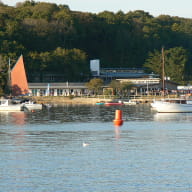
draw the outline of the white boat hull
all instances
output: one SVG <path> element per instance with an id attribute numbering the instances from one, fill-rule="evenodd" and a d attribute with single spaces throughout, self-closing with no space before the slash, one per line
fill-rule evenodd
<path id="1" fill-rule="evenodd" d="M 42 108 L 42 104 L 25 104 L 24 103 L 23 108 L 27 108 L 29 110 L 41 110 Z"/>
<path id="2" fill-rule="evenodd" d="M 136 105 L 137 103 L 133 101 L 131 101 L 125 102 L 127 101 L 123 102 L 125 105 Z"/>
<path id="3" fill-rule="evenodd" d="M 121 101 L 120 99 L 119 103 L 121 103 L 125 105 L 136 105 L 137 103 L 138 102 L 130 100 L 128 101 Z"/>
<path id="4" fill-rule="evenodd" d="M 161 101 L 156 101 L 151 104 L 151 105 L 153 109 L 160 113 L 183 113 L 192 112 L 192 104 L 184 103 L 186 104 L 180 103 L 173 103 Z"/>
<path id="5" fill-rule="evenodd" d="M 0 106 L 0 111 L 21 111 L 21 105 L 9 105 L 7 106 Z"/>
<path id="6" fill-rule="evenodd" d="M 10 100 L 8 99 L 1 99 L 0 102 L 0 111 L 14 111 L 12 112 L 17 111 L 21 111 L 22 109 L 22 105 L 20 104 L 12 104 Z"/>

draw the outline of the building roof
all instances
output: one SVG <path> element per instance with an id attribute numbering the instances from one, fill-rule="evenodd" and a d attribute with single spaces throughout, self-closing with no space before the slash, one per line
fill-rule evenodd
<path id="1" fill-rule="evenodd" d="M 141 77 L 149 75 L 150 74 L 144 73 L 134 73 L 120 72 L 101 72 L 100 75 L 100 77 L 116 78 L 141 78 Z"/>

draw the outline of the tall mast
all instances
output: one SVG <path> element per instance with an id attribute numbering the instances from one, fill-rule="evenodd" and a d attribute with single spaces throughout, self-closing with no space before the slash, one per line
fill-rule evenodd
<path id="1" fill-rule="evenodd" d="M 10 96 L 11 94 L 11 68 L 10 59 L 9 57 L 8 68 L 8 90 Z"/>
<path id="2" fill-rule="evenodd" d="M 10 59 L 9 57 L 8 66 L 8 80 L 10 84 L 11 78 L 11 73 L 10 75 L 11 70 L 10 63 Z"/>
<path id="3" fill-rule="evenodd" d="M 162 89 L 163 97 L 165 94 L 165 62 L 164 51 L 164 47 L 162 47 Z"/>

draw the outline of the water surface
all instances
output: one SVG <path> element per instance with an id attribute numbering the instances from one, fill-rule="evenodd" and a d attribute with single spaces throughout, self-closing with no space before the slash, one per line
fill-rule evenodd
<path id="1" fill-rule="evenodd" d="M 192 113 L 178 114 L 158 114 L 151 110 L 149 105 L 140 104 L 136 106 L 111 107 L 82 105 L 74 106 L 70 105 L 56 106 L 52 108 L 34 112 L 24 112 L 0 113 L 0 155 L 1 159 L 0 164 L 0 191 L 13 192 L 29 192 L 33 191 L 38 192 L 91 192 L 96 191 L 103 192 L 144 191 L 148 192 L 167 191 L 192 191 L 192 133 L 191 129 Z M 112 123 L 116 109 L 122 109 L 124 124 L 120 127 L 115 127 Z M 83 142 L 89 143 L 88 147 L 83 147 Z"/>

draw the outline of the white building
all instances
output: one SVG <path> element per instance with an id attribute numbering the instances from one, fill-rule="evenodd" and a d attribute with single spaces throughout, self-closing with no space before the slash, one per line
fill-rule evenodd
<path id="1" fill-rule="evenodd" d="M 96 60 L 90 60 L 90 69 L 92 76 L 100 76 L 100 60 L 98 59 L 94 59 Z"/>
<path id="2" fill-rule="evenodd" d="M 83 95 L 88 94 L 88 90 L 85 85 L 85 83 L 71 83 L 67 82 L 65 83 L 31 83 L 27 84 L 29 85 L 30 92 L 32 96 L 68 96 L 70 95 L 79 96 Z"/>

